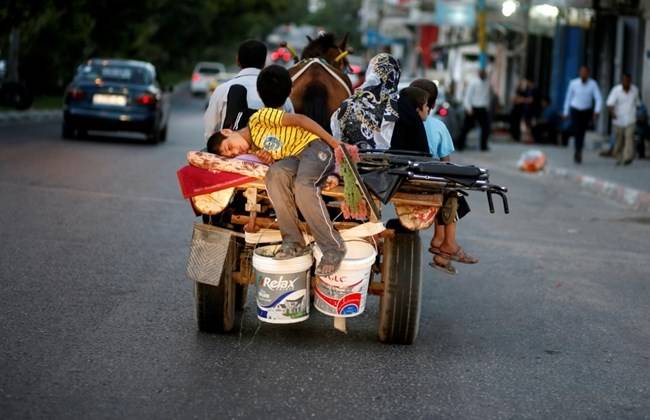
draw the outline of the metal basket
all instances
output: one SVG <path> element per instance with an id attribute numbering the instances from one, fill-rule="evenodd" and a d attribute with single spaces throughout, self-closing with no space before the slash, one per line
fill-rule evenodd
<path id="1" fill-rule="evenodd" d="M 193 233 L 187 265 L 187 276 L 193 281 L 218 286 L 220 282 L 222 273 L 231 241 L 234 240 L 232 232 L 228 230 L 201 223 L 195 223 L 193 227 Z"/>

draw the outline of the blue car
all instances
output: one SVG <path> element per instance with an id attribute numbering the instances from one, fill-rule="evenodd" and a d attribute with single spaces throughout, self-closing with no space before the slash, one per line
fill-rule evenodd
<path id="1" fill-rule="evenodd" d="M 158 81 L 155 67 L 150 63 L 132 60 L 102 59 L 91 59 L 78 67 L 75 77 L 65 90 L 62 136 L 68 138 L 83 137 L 88 130 L 113 131 L 125 131 L 143 133 L 151 144 L 166 141 L 170 104 L 170 88 L 163 88 Z"/>

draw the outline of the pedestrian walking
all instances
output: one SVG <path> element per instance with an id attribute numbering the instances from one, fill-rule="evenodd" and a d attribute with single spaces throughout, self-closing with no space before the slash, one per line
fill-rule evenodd
<path id="1" fill-rule="evenodd" d="M 613 152 L 617 165 L 628 165 L 633 161 L 635 152 L 634 147 L 634 139 L 636 124 L 636 110 L 640 103 L 638 88 L 631 84 L 631 75 L 624 73 L 620 84 L 613 87 L 606 101 L 615 131 L 616 141 Z"/>
<path id="2" fill-rule="evenodd" d="M 518 142 L 521 141 L 523 130 L 524 142 L 531 142 L 531 136 L 532 119 L 534 115 L 534 102 L 535 98 L 534 91 L 533 82 L 523 77 L 519 82 L 512 100 L 513 103 L 510 115 L 510 132 L 512 139 Z"/>
<path id="3" fill-rule="evenodd" d="M 585 133 L 590 122 L 596 120 L 602 106 L 602 98 L 597 82 L 589 77 L 589 70 L 587 66 L 581 66 L 579 70 L 579 77 L 572 80 L 569 84 L 566 95 L 563 110 L 563 118 L 570 117 L 571 124 L 570 133 L 575 139 L 575 145 L 574 162 L 580 164 L 582 161 L 582 152 L 584 144 Z"/>
<path id="4" fill-rule="evenodd" d="M 469 85 L 466 92 L 464 100 L 464 106 L 466 114 L 461 136 L 460 135 L 457 149 L 462 151 L 465 147 L 467 135 L 478 121 L 481 129 L 480 146 L 480 151 L 488 151 L 488 140 L 490 132 L 490 122 L 489 109 L 491 101 L 491 88 L 485 70 L 480 70 L 478 79 L 473 80 Z"/>

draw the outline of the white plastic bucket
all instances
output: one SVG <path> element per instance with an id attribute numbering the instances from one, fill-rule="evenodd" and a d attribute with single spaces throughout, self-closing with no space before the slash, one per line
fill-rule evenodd
<path id="1" fill-rule="evenodd" d="M 297 323 L 308 319 L 310 303 L 309 284 L 309 272 L 313 262 L 311 253 L 301 256 L 285 260 L 274 260 L 273 256 L 280 245 L 269 245 L 255 249 L 252 261 L 255 272 L 257 291 L 256 299 L 258 319 L 264 322 L 279 324 Z"/>
<path id="2" fill-rule="evenodd" d="M 346 241 L 346 254 L 338 270 L 330 276 L 320 277 L 314 289 L 314 306 L 320 312 L 333 317 L 352 317 L 357 316 L 365 310 L 368 289 L 372 265 L 375 261 L 377 253 L 374 247 L 366 241 L 360 240 Z M 322 254 L 316 245 L 315 249 L 316 259 L 319 263 Z"/>

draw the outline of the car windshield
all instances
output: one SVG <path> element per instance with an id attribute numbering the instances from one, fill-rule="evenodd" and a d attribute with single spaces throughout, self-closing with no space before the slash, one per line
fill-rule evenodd
<path id="1" fill-rule="evenodd" d="M 152 79 L 150 72 L 146 69 L 141 67 L 121 65 L 114 65 L 110 64 L 106 65 L 91 64 L 81 66 L 78 71 L 77 77 L 86 80 L 94 80 L 99 79 L 103 81 L 128 83 L 133 84 L 150 84 Z"/>

